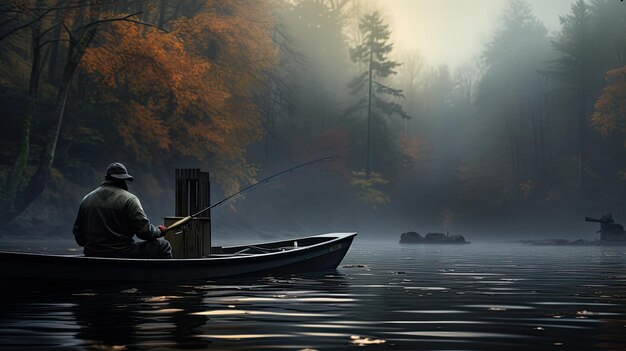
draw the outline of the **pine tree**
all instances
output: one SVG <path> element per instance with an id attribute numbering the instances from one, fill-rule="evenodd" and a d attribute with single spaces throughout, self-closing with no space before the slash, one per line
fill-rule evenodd
<path id="1" fill-rule="evenodd" d="M 593 59 L 595 52 L 589 48 L 594 47 L 591 35 L 591 9 L 583 0 L 579 0 L 571 6 L 571 12 L 560 17 L 562 28 L 556 39 L 552 41 L 552 45 L 560 53 L 560 57 L 553 61 L 553 70 L 547 71 L 549 75 L 559 80 L 562 84 L 560 89 L 567 102 L 566 106 L 570 106 L 575 112 L 568 113 L 577 117 L 577 134 L 576 138 L 578 158 L 578 182 L 582 183 L 583 156 L 586 150 L 585 142 L 588 126 L 588 120 L 593 104 L 593 98 L 592 89 L 595 71 Z"/>
<path id="2" fill-rule="evenodd" d="M 525 0 L 510 0 L 501 17 L 501 24 L 486 47 L 482 55 L 485 71 L 477 88 L 476 105 L 484 110 L 490 125 L 501 127 L 503 132 L 493 136 L 498 146 L 493 146 L 501 171 L 514 173 L 515 181 L 509 185 L 518 190 L 522 182 L 532 178 L 539 182 L 546 177 L 545 153 L 541 146 L 545 143 L 546 138 L 537 133 L 538 127 L 546 123 L 547 117 L 541 106 L 551 88 L 548 79 L 538 71 L 552 56 L 547 29 L 535 16 L 530 5 Z"/>
<path id="3" fill-rule="evenodd" d="M 372 122 L 375 112 L 388 117 L 396 114 L 405 119 L 410 119 L 409 115 L 403 110 L 400 104 L 388 99 L 389 97 L 396 98 L 404 97 L 401 90 L 385 85 L 382 81 L 386 78 L 397 73 L 394 69 L 402 64 L 392 60 L 388 57 L 393 48 L 390 38 L 391 33 L 378 12 L 376 11 L 364 16 L 359 23 L 362 41 L 350 50 L 351 60 L 366 69 L 348 84 L 352 94 L 357 96 L 366 93 L 355 104 L 347 110 L 345 114 L 352 114 L 367 108 L 367 119 L 366 164 L 365 173 L 368 178 L 371 172 L 372 137 L 373 133 Z"/>

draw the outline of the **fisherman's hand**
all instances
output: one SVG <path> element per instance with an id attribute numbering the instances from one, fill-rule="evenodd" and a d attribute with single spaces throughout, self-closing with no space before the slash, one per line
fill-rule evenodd
<path id="1" fill-rule="evenodd" d="M 167 232 L 167 227 L 163 225 L 159 225 L 157 228 L 161 231 L 161 236 L 165 236 L 166 230 Z"/>

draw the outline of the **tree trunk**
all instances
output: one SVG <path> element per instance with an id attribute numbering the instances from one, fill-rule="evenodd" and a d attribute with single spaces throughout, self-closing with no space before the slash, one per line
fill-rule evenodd
<path id="1" fill-rule="evenodd" d="M 581 91 L 578 121 L 578 184 L 582 194 L 584 191 L 584 174 L 583 170 L 584 164 L 584 157 L 586 150 L 585 139 L 586 141 L 586 127 L 589 122 L 587 116 L 588 116 L 587 99 L 587 89 L 586 85 L 585 72 L 581 69 L 581 73 L 582 78 L 581 85 Z"/>
<path id="2" fill-rule="evenodd" d="M 371 113 L 372 91 L 372 83 L 373 69 L 372 65 L 373 61 L 373 32 L 370 41 L 370 45 L 369 70 L 368 104 L 367 121 L 367 130 L 366 153 L 366 168 L 365 170 L 366 176 L 368 180 L 371 172 L 371 133 L 372 135 L 371 126 Z"/>
<path id="3" fill-rule="evenodd" d="M 265 168 L 266 170 L 270 169 L 272 160 L 272 139 L 273 127 L 272 114 L 273 104 L 272 89 L 273 88 L 269 87 L 267 95 L 266 118 L 266 125 L 265 148 Z"/>
<path id="4" fill-rule="evenodd" d="M 74 74 L 87 48 L 97 32 L 99 26 L 95 25 L 90 27 L 87 27 L 76 44 L 71 44 L 69 48 L 68 58 L 65 67 L 61 84 L 59 87 L 55 108 L 56 120 L 52 136 L 46 149 L 46 156 L 42 165 L 47 168 L 49 172 L 54 160 L 55 152 L 65 111 L 67 98 L 71 82 Z"/>
<path id="5" fill-rule="evenodd" d="M 54 84 L 58 83 L 59 79 L 58 63 L 61 45 L 60 41 L 61 35 L 61 25 L 57 25 L 52 34 L 52 40 L 57 40 L 56 42 L 49 44 L 53 46 L 52 47 L 50 55 L 50 59 L 48 67 L 48 80 Z M 56 11 L 54 22 L 55 24 L 60 22 L 60 15 L 61 11 Z M 56 7 L 59 7 L 61 3 L 61 0 L 57 0 Z"/>
<path id="6" fill-rule="evenodd" d="M 38 168 L 37 171 L 24 190 L 17 196 L 12 210 L 0 214 L 1 218 L 4 222 L 10 221 L 16 217 L 22 212 L 42 193 L 49 178 L 54 160 L 56 148 L 58 142 L 66 105 L 69 90 L 72 78 L 87 48 L 97 32 L 98 26 L 94 25 L 86 28 L 77 42 L 70 43 L 68 55 L 57 97 L 55 108 L 53 110 L 53 117 L 56 119 L 49 136 L 43 159 Z"/>
<path id="7" fill-rule="evenodd" d="M 160 2 L 158 20 L 158 26 L 162 27 L 164 25 L 166 16 L 167 8 L 167 0 L 161 0 Z"/>
<path id="8" fill-rule="evenodd" d="M 18 195 L 19 188 L 22 183 L 27 166 L 30 153 L 30 130 L 33 118 L 36 112 L 38 92 L 38 88 L 41 72 L 41 49 L 39 40 L 41 29 L 39 23 L 31 27 L 32 37 L 32 50 L 33 56 L 32 60 L 28 91 L 28 103 L 25 116 L 22 125 L 22 134 L 17 157 L 15 162 L 5 181 L 2 191 L 2 214 L 0 217 L 5 217 L 5 215 L 11 215 L 16 209 L 15 205 Z"/>
<path id="9" fill-rule="evenodd" d="M 22 125 L 22 136 L 20 145 L 18 155 L 13 167 L 7 177 L 2 193 L 2 201 L 3 213 L 9 213 L 14 211 L 17 194 L 26 169 L 30 150 L 30 128 L 35 110 L 36 101 L 32 100 L 29 103 L 27 114 Z"/>

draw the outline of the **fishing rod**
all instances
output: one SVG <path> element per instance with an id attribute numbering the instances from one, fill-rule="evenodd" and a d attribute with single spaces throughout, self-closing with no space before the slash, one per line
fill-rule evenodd
<path id="1" fill-rule="evenodd" d="M 198 212 L 183 218 L 166 228 L 166 232 L 184 225 L 192 219 L 199 216 L 201 214 L 212 209 L 225 204 L 247 193 L 276 181 L 282 180 L 293 174 L 297 170 L 314 164 L 331 162 L 339 157 L 336 154 L 304 163 L 283 171 L 282 171 L 251 185 L 238 192 L 231 195 Z"/>

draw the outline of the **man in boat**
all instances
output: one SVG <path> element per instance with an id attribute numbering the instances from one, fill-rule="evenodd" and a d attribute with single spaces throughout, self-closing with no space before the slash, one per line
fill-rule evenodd
<path id="1" fill-rule="evenodd" d="M 84 197 L 81 202 L 73 229 L 74 235 L 77 243 L 84 248 L 84 255 L 89 256 L 129 258 L 172 258 L 172 249 L 168 241 L 162 239 L 167 229 L 163 224 L 156 227 L 152 225 L 145 214 L 138 198 L 128 191 L 127 181 L 132 181 L 133 177 L 129 175 L 125 166 L 120 163 L 112 163 L 107 168 L 104 182 L 97 188 Z M 143 241 L 133 241 L 134 235 Z"/>

